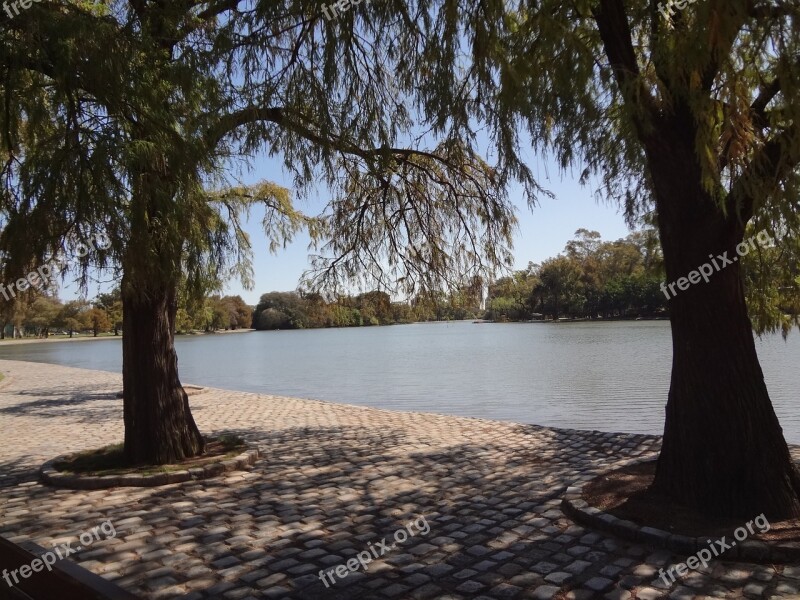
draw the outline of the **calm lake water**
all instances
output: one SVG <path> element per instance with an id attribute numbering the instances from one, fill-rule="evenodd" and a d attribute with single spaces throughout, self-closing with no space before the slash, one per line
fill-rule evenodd
<path id="1" fill-rule="evenodd" d="M 178 337 L 177 346 L 182 381 L 216 387 L 311 398 L 400 410 L 425 411 L 573 428 L 661 434 L 671 365 L 671 343 L 669 322 L 641 322 L 522 324 L 431 323 L 388 327 L 266 332 Z M 785 343 L 779 335 L 756 340 L 770 393 L 788 440 L 800 444 L 800 413 L 797 402 L 800 386 L 800 335 L 795 331 Z M 0 346 L 0 358 L 34 361 L 121 372 L 121 344 L 117 338 L 85 342 Z"/>

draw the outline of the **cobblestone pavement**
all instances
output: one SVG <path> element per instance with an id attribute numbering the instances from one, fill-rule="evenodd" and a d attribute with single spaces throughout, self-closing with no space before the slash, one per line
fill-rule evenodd
<path id="1" fill-rule="evenodd" d="M 379 410 L 308 400 L 217 390 L 191 397 L 192 410 L 205 433 L 233 431 L 258 444 L 264 456 L 250 470 L 208 480 L 160 487 L 81 491 L 51 489 L 38 484 L 35 471 L 44 460 L 63 453 L 105 445 L 122 440 L 122 402 L 114 397 L 122 382 L 117 374 L 0 360 L 0 370 L 11 377 L 0 386 L 0 534 L 15 540 L 30 539 L 44 546 L 77 540 L 78 535 L 110 518 L 117 536 L 97 542 L 70 557 L 78 563 L 144 598 L 309 598 L 586 599 L 800 598 L 800 566 L 764 566 L 718 561 L 666 588 L 657 574 L 659 569 L 687 559 L 577 527 L 558 508 L 566 486 L 612 468 L 622 458 L 654 456 L 658 448 L 658 437 L 561 430 L 485 420 Z M 325 586 L 317 576 L 374 547 L 386 553 L 362 568 Z M 395 532 L 421 516 L 429 526 L 393 548 Z"/>

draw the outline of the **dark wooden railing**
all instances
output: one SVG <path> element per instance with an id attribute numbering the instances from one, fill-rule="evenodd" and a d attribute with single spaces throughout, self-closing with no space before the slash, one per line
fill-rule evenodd
<path id="1" fill-rule="evenodd" d="M 18 570 L 17 575 L 18 582 L 11 587 L 2 576 L 5 569 L 9 575 L 9 580 L 14 584 L 14 580 L 9 573 L 25 565 L 29 566 L 42 555 L 50 551 L 31 542 L 13 543 L 0 535 L 0 599 L 23 600 L 139 600 L 139 598 L 114 584 L 66 559 L 56 561 L 49 571 L 45 568 L 37 572 L 33 572 L 26 578 L 21 578 Z"/>

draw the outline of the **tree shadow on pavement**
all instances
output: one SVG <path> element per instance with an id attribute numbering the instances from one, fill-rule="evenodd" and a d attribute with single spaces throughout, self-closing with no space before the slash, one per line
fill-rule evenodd
<path id="1" fill-rule="evenodd" d="M 592 577 L 631 546 L 611 538 L 587 532 L 567 519 L 558 508 L 564 490 L 576 480 L 611 468 L 614 459 L 642 454 L 642 446 L 653 449 L 653 436 L 630 437 L 630 449 L 609 444 L 609 434 L 552 430 L 533 426 L 503 427 L 503 437 L 492 436 L 490 423 L 488 434 L 472 441 L 449 444 L 393 427 L 297 427 L 278 431 L 242 430 L 234 431 L 260 447 L 262 457 L 252 468 L 209 480 L 152 488 L 129 488 L 67 493 L 35 484 L 24 489 L 31 515 L 15 517 L 15 532 L 23 531 L 43 545 L 68 531 L 83 531 L 108 518 L 116 525 L 117 538 L 100 542 L 81 564 L 144 597 L 222 597 L 230 592 L 235 597 L 330 598 L 436 597 L 441 596 L 472 597 L 491 590 L 511 596 L 544 584 L 567 588 Z M 374 548 L 372 561 L 325 586 L 317 575 Z M 393 536 L 408 526 L 416 530 L 403 542 Z M 426 535 L 411 525 L 423 517 L 430 528 Z M 71 505 L 48 511 L 37 508 L 55 506 L 67 496 Z M 381 540 L 395 547 L 380 557 Z M 0 489 L 0 500 L 10 491 Z"/>

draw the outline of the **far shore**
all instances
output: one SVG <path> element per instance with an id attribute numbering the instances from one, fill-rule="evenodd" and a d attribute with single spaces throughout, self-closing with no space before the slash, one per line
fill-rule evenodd
<path id="1" fill-rule="evenodd" d="M 122 334 L 118 335 L 112 335 L 108 334 L 95 337 L 84 335 L 70 337 L 67 335 L 52 335 L 47 338 L 8 338 L 0 340 L 0 346 L 7 345 L 33 344 L 40 343 L 82 342 L 90 341 L 111 340 L 122 340 Z M 221 330 L 210 332 L 200 331 L 176 334 L 178 336 L 213 335 L 222 334 L 247 333 L 255 331 L 254 329 L 237 329 L 235 330 Z"/>
<path id="2" fill-rule="evenodd" d="M 471 319 L 428 321 L 419 321 L 408 323 L 393 323 L 377 326 L 341 327 L 342 329 L 380 327 L 413 324 L 439 324 L 462 323 L 487 324 L 528 324 L 591 323 L 635 321 L 668 321 L 670 317 L 664 316 L 633 317 L 586 318 L 561 318 L 557 320 L 547 319 L 538 319 L 523 321 Z M 0 339 L 0 346 L 46 343 L 79 342 L 106 340 L 121 340 L 123 336 L 121 332 L 118 336 L 110 333 L 103 334 L 96 337 L 84 334 L 71 336 L 60 334 L 52 334 L 46 338 L 37 338 L 33 337 Z M 210 335 L 250 333 L 258 330 L 250 328 L 233 330 L 199 331 L 177 333 L 175 337 L 184 337 Z M 307 329 L 339 329 L 339 327 L 331 328 L 322 327 Z M 263 331 L 282 331 L 281 329 Z M 300 331 L 288 329 L 283 331 Z"/>

